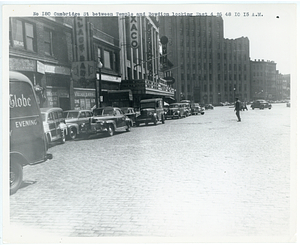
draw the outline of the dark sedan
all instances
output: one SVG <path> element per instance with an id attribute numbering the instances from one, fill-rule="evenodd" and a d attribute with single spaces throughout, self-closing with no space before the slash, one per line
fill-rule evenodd
<path id="1" fill-rule="evenodd" d="M 116 131 L 123 130 L 130 131 L 131 129 L 131 123 L 130 119 L 126 116 L 120 108 L 114 107 L 104 107 L 100 108 L 97 108 L 93 110 L 93 116 L 90 118 L 89 123 L 85 124 L 81 129 L 81 133 L 85 134 L 86 137 L 93 134 L 104 133 L 108 136 L 113 136 Z"/>
<path id="2" fill-rule="evenodd" d="M 256 108 L 263 109 L 267 108 L 270 109 L 272 108 L 272 105 L 268 102 L 265 100 L 258 100 L 254 101 L 251 105 L 251 108 L 254 109 Z"/>

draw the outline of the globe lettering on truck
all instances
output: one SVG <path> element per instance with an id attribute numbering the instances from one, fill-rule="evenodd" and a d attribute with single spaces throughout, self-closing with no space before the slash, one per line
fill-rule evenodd
<path id="1" fill-rule="evenodd" d="M 26 98 L 23 93 L 21 96 L 22 97 L 17 97 L 17 95 L 10 94 L 10 100 L 9 105 L 10 103 L 10 108 L 19 107 L 24 107 L 31 106 L 31 98 Z"/>
<path id="2" fill-rule="evenodd" d="M 14 194 L 18 189 L 22 187 L 23 177 L 23 167 L 27 165 L 31 165 L 43 162 L 48 159 L 52 159 L 52 154 L 47 153 L 48 148 L 43 127 L 42 117 L 32 83 L 25 75 L 17 72 L 10 72 L 9 77 L 9 89 L 10 95 L 9 99 L 10 115 L 10 128 L 9 132 L 10 140 L 10 194 Z"/>

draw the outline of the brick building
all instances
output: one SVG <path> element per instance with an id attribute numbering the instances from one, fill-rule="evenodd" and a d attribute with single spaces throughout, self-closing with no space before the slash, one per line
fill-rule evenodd
<path id="1" fill-rule="evenodd" d="M 258 59 L 260 60 L 257 60 L 251 61 L 251 90 L 252 98 L 255 99 L 260 99 L 273 100 L 275 99 L 277 95 L 276 86 L 276 63 L 273 61 L 266 60 L 268 61 Z"/>

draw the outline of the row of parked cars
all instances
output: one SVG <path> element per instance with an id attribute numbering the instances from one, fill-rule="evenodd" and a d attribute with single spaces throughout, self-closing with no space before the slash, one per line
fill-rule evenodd
<path id="1" fill-rule="evenodd" d="M 192 115 L 204 114 L 205 109 L 195 102 L 192 107 L 188 102 L 173 103 L 166 107 L 164 107 L 163 101 L 160 97 L 153 99 L 145 99 L 140 102 L 140 112 L 135 112 L 134 108 L 128 107 L 124 107 L 120 108 L 116 107 L 107 107 L 97 108 L 92 111 L 90 110 L 70 110 L 64 111 L 60 108 L 40 108 L 43 120 L 43 125 L 48 145 L 49 144 L 54 141 L 58 141 L 64 143 L 66 139 L 73 140 L 79 137 L 87 138 L 94 134 L 105 134 L 108 136 L 112 136 L 117 131 L 130 131 L 134 125 L 138 127 L 142 124 L 147 125 L 152 122 L 155 126 L 159 122 L 164 124 L 166 119 L 183 118 Z"/>

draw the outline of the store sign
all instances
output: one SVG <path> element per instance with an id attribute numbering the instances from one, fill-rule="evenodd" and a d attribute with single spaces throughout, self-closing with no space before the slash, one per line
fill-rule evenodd
<path id="1" fill-rule="evenodd" d="M 95 63 L 92 59 L 91 46 L 91 27 L 86 18 L 79 17 L 75 17 L 74 22 L 74 34 L 75 46 L 74 50 L 75 54 L 75 61 L 72 65 L 72 78 L 77 81 L 81 81 L 82 82 L 87 83 L 88 80 L 95 79 L 96 74 Z"/>
<path id="2" fill-rule="evenodd" d="M 25 71 L 36 72 L 36 62 L 33 60 L 26 59 L 22 59 L 10 58 L 9 61 L 9 66 L 10 70 L 21 71 Z"/>
<path id="3" fill-rule="evenodd" d="M 45 65 L 42 63 L 38 61 L 37 62 L 37 72 L 43 74 L 45 74 Z"/>
<path id="4" fill-rule="evenodd" d="M 130 43 L 132 48 L 138 48 L 139 44 L 138 39 L 138 29 L 137 16 L 130 16 Z"/>

